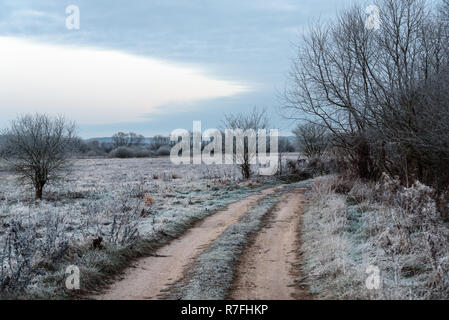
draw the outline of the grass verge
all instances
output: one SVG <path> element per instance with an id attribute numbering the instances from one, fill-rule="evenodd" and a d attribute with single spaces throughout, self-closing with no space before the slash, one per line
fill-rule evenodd
<path id="1" fill-rule="evenodd" d="M 419 184 L 393 192 L 388 189 L 388 185 L 379 184 L 375 186 L 358 181 L 343 181 L 347 188 L 342 188 L 342 181 L 337 177 L 326 177 L 317 179 L 309 196 L 309 204 L 303 216 L 301 231 L 303 243 L 303 273 L 306 277 L 303 284 L 308 286 L 316 299 L 377 299 L 384 300 L 397 299 L 402 300 L 449 299 L 449 229 L 447 223 L 439 217 L 432 199 L 426 195 L 428 188 Z M 378 275 L 378 286 L 374 278 Z M 389 203 L 384 200 L 387 195 Z"/>

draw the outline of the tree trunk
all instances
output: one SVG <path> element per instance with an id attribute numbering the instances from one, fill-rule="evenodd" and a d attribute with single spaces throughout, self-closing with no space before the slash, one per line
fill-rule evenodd
<path id="1" fill-rule="evenodd" d="M 249 180 L 250 176 L 250 165 L 246 163 L 244 163 L 244 165 L 243 163 L 241 167 L 242 175 L 244 180 Z"/>
<path id="2" fill-rule="evenodd" d="M 282 176 L 282 155 L 279 151 L 278 164 L 279 168 L 277 169 L 279 170 L 278 173 L 279 176 Z"/>
<path id="3" fill-rule="evenodd" d="M 37 185 L 36 183 L 35 190 L 35 196 L 36 200 L 42 200 L 43 196 L 43 193 L 44 183 L 38 183 Z"/>
<path id="4" fill-rule="evenodd" d="M 370 147 L 368 142 L 363 138 L 362 139 L 356 148 L 357 156 L 357 164 L 359 176 L 363 179 L 370 179 L 372 178 L 370 164 Z"/>

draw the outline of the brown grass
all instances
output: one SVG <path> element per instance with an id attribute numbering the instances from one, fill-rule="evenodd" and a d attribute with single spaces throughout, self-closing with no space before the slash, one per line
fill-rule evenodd
<path id="1" fill-rule="evenodd" d="M 144 197 L 144 201 L 147 206 L 151 206 L 153 205 L 155 201 L 154 200 L 150 195 L 146 194 Z"/>

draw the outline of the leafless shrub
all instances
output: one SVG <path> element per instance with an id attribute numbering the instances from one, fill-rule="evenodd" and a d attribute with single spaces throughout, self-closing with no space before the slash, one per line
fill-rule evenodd
<path id="1" fill-rule="evenodd" d="M 295 177 L 299 180 L 304 180 L 318 176 L 327 175 L 333 173 L 337 173 L 343 167 L 338 167 L 335 159 L 331 157 L 321 156 L 315 156 L 309 159 L 288 160 L 286 165 L 292 178 Z"/>
<path id="2" fill-rule="evenodd" d="M 290 174 L 297 174 L 298 172 L 298 166 L 299 168 L 298 160 L 296 160 L 288 159 L 286 165 L 287 168 L 290 172 Z"/>
<path id="3" fill-rule="evenodd" d="M 119 208 L 112 215 L 112 223 L 107 235 L 107 241 L 112 244 L 116 245 L 125 246 L 134 243 L 139 237 L 139 224 L 143 209 L 142 204 L 142 200 L 145 196 L 145 194 L 142 195 L 140 187 L 139 187 L 121 196 Z"/>
<path id="4" fill-rule="evenodd" d="M 156 154 L 159 156 L 169 156 L 170 154 L 170 150 L 171 150 L 170 146 L 162 146 L 157 149 Z"/>
<path id="5" fill-rule="evenodd" d="M 398 189 L 394 197 L 394 205 L 385 210 L 381 218 L 385 221 L 391 221 L 379 237 L 379 243 L 390 257 L 395 270 L 395 280 L 397 288 L 406 291 L 405 285 L 400 283 L 400 278 L 416 276 L 422 273 L 426 274 L 426 280 L 423 287 L 417 289 L 415 295 L 420 298 L 431 299 L 437 299 L 446 298 L 449 291 L 449 281 L 447 277 L 449 270 L 449 230 L 446 225 L 441 222 L 440 214 L 437 210 L 434 198 L 434 190 L 417 181 L 411 187 Z M 401 262 L 401 254 L 416 260 L 417 265 Z"/>
<path id="6" fill-rule="evenodd" d="M 52 262 L 60 260 L 66 253 L 69 249 L 70 243 L 69 239 L 65 234 L 64 225 L 64 217 L 60 216 L 54 216 L 50 214 L 47 214 L 44 223 L 45 225 L 43 233 L 44 233 L 40 246 L 40 251 L 44 260 Z"/>
<path id="7" fill-rule="evenodd" d="M 116 158 L 120 158 L 124 159 L 129 158 L 146 158 L 152 156 L 152 153 L 148 150 L 144 148 L 138 147 L 128 147 L 122 146 L 115 149 L 114 149 L 109 153 L 109 157 Z"/>
<path id="8" fill-rule="evenodd" d="M 21 294 L 31 283 L 39 269 L 52 269 L 57 262 L 62 260 L 68 251 L 70 246 L 70 239 L 64 229 L 63 217 L 55 216 L 48 213 L 42 221 L 14 221 L 9 227 L 0 256 L 0 265 L 1 269 L 0 276 L 0 294 L 5 294 L 14 295 Z"/>
<path id="9" fill-rule="evenodd" d="M 117 245 L 125 246 L 133 243 L 139 236 L 138 230 L 139 220 L 141 210 L 134 210 L 131 212 L 118 212 L 113 214 L 113 220 L 108 237 L 108 242 Z"/>
<path id="10" fill-rule="evenodd" d="M 140 199 L 144 199 L 145 196 L 149 190 L 148 186 L 145 184 L 144 180 L 140 180 L 139 182 L 129 186 L 124 187 L 127 188 L 123 193 L 122 198 L 122 204 L 124 203 L 123 199 L 131 198 Z"/>
<path id="11" fill-rule="evenodd" d="M 33 261 L 37 253 L 38 248 L 32 244 L 34 241 L 34 234 L 25 230 L 21 223 L 14 223 L 10 228 L 4 244 L 2 255 L 1 264 L 0 285 L 1 291 L 12 292 L 16 291 L 21 292 L 28 286 L 32 278 Z"/>
<path id="12" fill-rule="evenodd" d="M 352 183 L 352 186 L 348 193 L 348 197 L 347 201 L 349 201 L 351 205 L 352 204 L 358 204 L 366 202 L 369 203 L 374 200 L 373 191 L 373 187 L 370 185 L 359 180 L 357 180 Z"/>
<path id="13" fill-rule="evenodd" d="M 309 123 L 298 125 L 293 132 L 295 134 L 300 151 L 304 155 L 309 158 L 321 157 L 325 152 L 328 145 L 328 134 L 326 126 Z"/>

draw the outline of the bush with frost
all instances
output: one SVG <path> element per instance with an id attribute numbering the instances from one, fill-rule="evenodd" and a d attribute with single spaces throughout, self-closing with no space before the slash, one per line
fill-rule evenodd
<path id="1" fill-rule="evenodd" d="M 170 146 L 161 146 L 156 152 L 157 155 L 160 156 L 169 156 L 170 154 L 171 149 Z"/>

